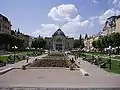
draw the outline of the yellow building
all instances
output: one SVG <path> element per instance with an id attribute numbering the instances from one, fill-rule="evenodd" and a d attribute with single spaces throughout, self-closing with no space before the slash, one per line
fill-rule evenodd
<path id="1" fill-rule="evenodd" d="M 96 40 L 100 37 L 98 35 L 94 35 L 84 40 L 84 45 L 85 45 L 84 49 L 85 51 L 89 51 L 93 50 L 92 42 L 95 40 Z"/>
<path id="2" fill-rule="evenodd" d="M 12 26 L 9 20 L 7 19 L 9 18 L 7 18 L 1 14 L 0 15 L 0 33 L 4 33 L 11 34 L 11 26 Z"/>

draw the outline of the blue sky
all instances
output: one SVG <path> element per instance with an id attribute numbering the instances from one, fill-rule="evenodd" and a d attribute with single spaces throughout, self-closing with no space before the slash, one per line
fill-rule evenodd
<path id="1" fill-rule="evenodd" d="M 71 36 L 76 38 L 79 37 L 80 34 L 85 35 L 86 33 L 90 35 L 96 34 L 97 33 L 101 31 L 103 26 L 106 19 L 107 18 L 115 14 L 115 12 L 118 16 L 120 13 L 120 0 L 0 0 L 0 13 L 8 17 L 12 24 L 12 29 L 17 30 L 19 27 L 20 31 L 33 36 L 37 36 L 40 35 L 45 37 L 46 36 L 50 36 L 59 28 L 61 28 L 65 33 L 67 35 L 71 37 Z"/>

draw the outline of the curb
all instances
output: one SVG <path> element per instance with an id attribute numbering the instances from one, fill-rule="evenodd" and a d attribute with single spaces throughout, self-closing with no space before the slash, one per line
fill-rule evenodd
<path id="1" fill-rule="evenodd" d="M 84 69 L 80 69 L 80 70 L 84 76 L 89 76 L 89 75 Z"/>
<path id="2" fill-rule="evenodd" d="M 4 74 L 5 73 L 14 69 L 15 68 L 11 67 L 0 71 L 0 75 Z"/>

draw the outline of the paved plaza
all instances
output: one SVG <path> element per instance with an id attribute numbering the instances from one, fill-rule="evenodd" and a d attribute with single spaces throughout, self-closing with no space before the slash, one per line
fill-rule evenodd
<path id="1" fill-rule="evenodd" d="M 120 76 L 118 75 L 110 74 L 102 69 L 85 61 L 84 61 L 80 58 L 79 57 L 76 61 L 77 65 L 79 60 L 80 62 L 80 69 L 78 67 L 77 69 L 72 71 L 68 68 L 50 67 L 43 68 L 43 67 L 34 68 L 30 68 L 26 70 L 23 70 L 19 68 L 23 65 L 26 64 L 26 61 L 22 61 L 17 63 L 13 65 L 15 67 L 13 68 L 18 68 L 20 69 L 15 69 L 14 69 L 2 75 L 0 75 L 0 88 L 1 86 L 16 87 L 55 87 L 53 88 L 58 87 L 81 88 L 104 88 L 120 87 Z M 83 69 L 87 72 L 88 72 L 90 76 L 84 76 L 80 70 L 81 69 L 82 69 Z M 41 58 L 47 55 L 40 55 L 42 56 L 35 57 L 33 57 L 28 61 L 31 62 L 36 58 Z M 68 56 L 71 58 L 74 56 Z"/>
<path id="2" fill-rule="evenodd" d="M 59 68 L 55 69 L 56 68 L 52 69 L 30 69 L 26 70 L 16 69 L 9 72 L 5 74 L 0 76 L 0 86 L 15 86 L 19 87 L 18 86 L 22 87 L 26 86 L 25 87 L 29 86 L 27 87 L 38 87 L 42 86 L 45 87 L 43 86 L 50 87 L 48 86 L 55 87 L 55 86 L 62 87 L 74 87 L 78 88 L 83 87 L 119 87 L 120 85 L 120 77 L 118 76 L 89 76 L 87 77 L 82 75 L 80 71 L 79 70 L 73 71 L 68 70 L 70 69 Z"/>

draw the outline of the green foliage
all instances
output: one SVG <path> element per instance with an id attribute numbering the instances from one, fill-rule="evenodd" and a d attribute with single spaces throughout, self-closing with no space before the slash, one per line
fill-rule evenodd
<path id="1" fill-rule="evenodd" d="M 38 48 L 44 48 L 46 43 L 44 39 L 41 37 L 37 37 L 39 38 L 35 38 L 35 39 L 32 43 L 31 47 L 33 47 L 37 49 Z"/>
<path id="2" fill-rule="evenodd" d="M 79 39 L 75 39 L 74 42 L 74 48 L 82 48 L 80 49 L 84 48 L 84 41 L 81 35 L 80 35 Z"/>
<path id="3" fill-rule="evenodd" d="M 99 49 L 99 50 L 103 50 L 105 48 L 110 47 L 108 46 L 116 47 L 120 46 L 120 34 L 118 33 L 114 33 L 112 34 L 107 36 L 103 36 L 99 38 L 99 39 L 92 42 L 93 47 Z"/>
<path id="4" fill-rule="evenodd" d="M 85 39 L 89 38 L 88 37 L 87 33 L 85 36 Z"/>
<path id="5" fill-rule="evenodd" d="M 1 33 L 0 36 L 0 46 L 4 46 L 3 50 L 4 49 L 9 49 L 7 47 L 9 44 L 11 49 L 13 46 L 17 46 L 18 48 L 22 48 L 24 41 L 25 40 L 23 40 L 11 35 L 3 33 Z"/>

